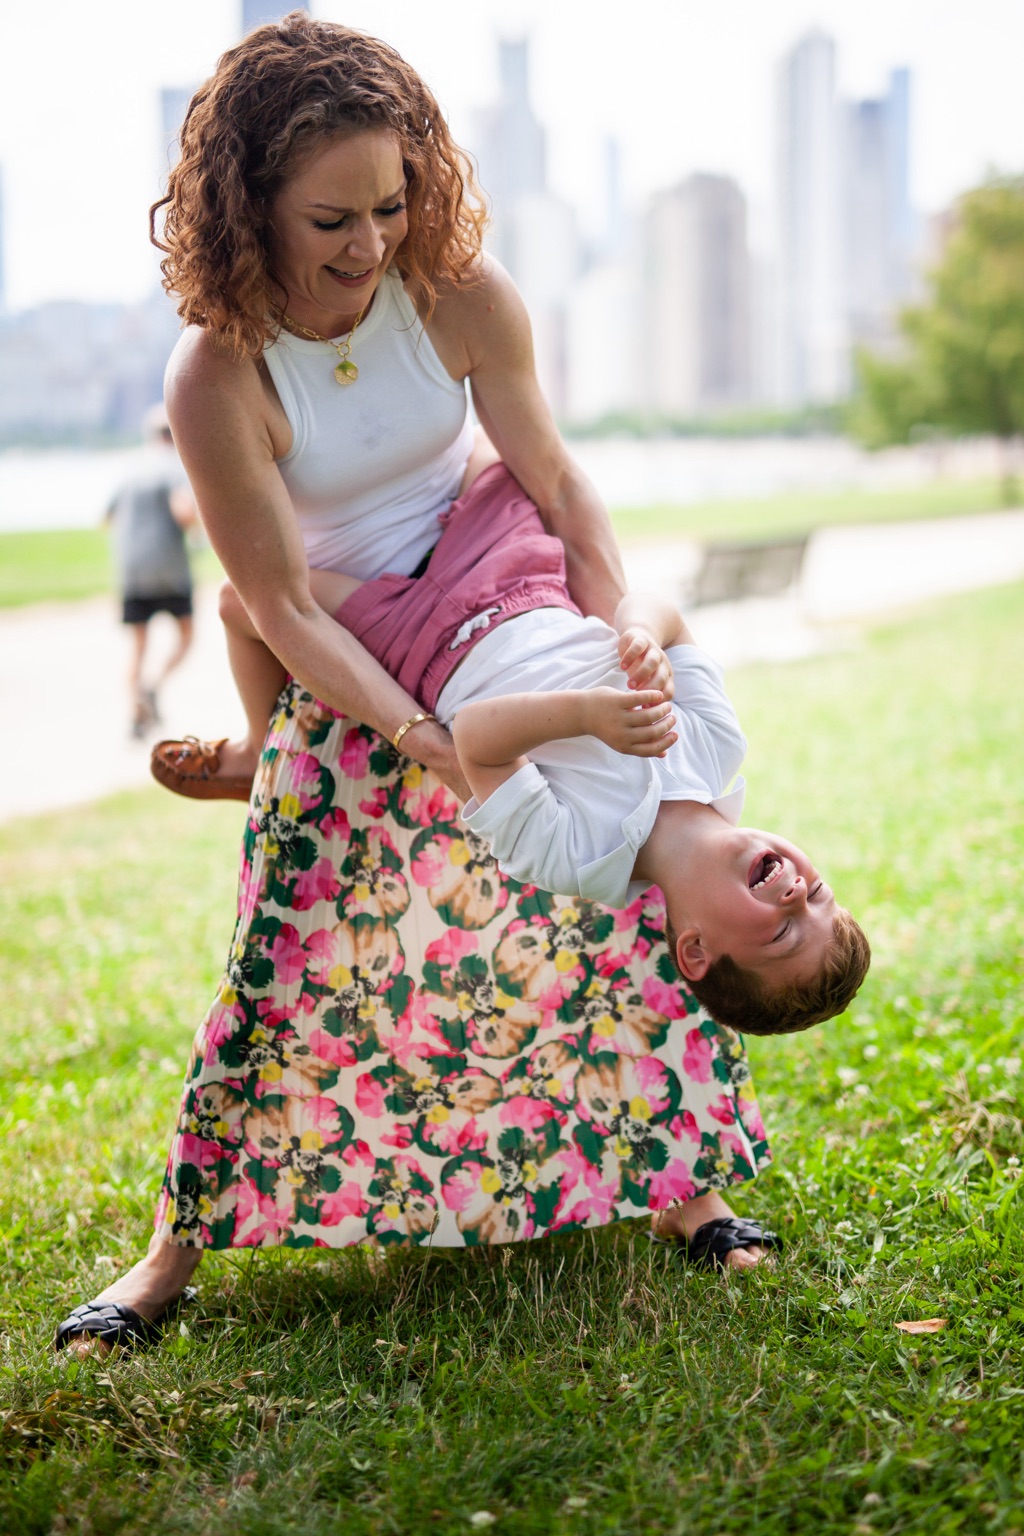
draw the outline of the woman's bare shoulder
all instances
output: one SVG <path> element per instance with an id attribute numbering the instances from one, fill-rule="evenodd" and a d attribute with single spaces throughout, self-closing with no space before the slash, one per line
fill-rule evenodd
<path id="1" fill-rule="evenodd" d="M 525 306 L 513 280 L 499 262 L 485 253 L 461 282 L 439 285 L 436 306 L 431 323 L 442 334 L 462 344 L 469 372 L 480 361 L 483 354 L 515 343 L 529 334 L 529 323 Z"/>
<path id="2" fill-rule="evenodd" d="M 191 325 L 183 331 L 169 359 L 165 376 L 165 391 L 184 396 L 211 388 L 233 391 L 243 390 L 257 382 L 257 365 L 250 357 L 237 358 L 217 332 Z"/>
<path id="3" fill-rule="evenodd" d="M 491 312 L 491 306 L 507 306 L 513 303 L 522 304 L 517 288 L 505 268 L 491 255 L 483 252 L 460 281 L 445 280 L 437 285 L 436 312 L 455 315 L 477 314 Z"/>

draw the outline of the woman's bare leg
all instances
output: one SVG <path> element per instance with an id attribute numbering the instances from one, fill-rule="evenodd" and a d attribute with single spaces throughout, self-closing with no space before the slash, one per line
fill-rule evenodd
<path id="1" fill-rule="evenodd" d="M 693 1237 L 699 1227 L 709 1221 L 736 1215 L 717 1191 L 711 1191 L 659 1213 L 652 1219 L 652 1230 L 664 1237 L 675 1236 Z M 768 1257 L 767 1251 L 758 1243 L 748 1248 L 736 1249 L 727 1254 L 724 1261 L 726 1266 L 741 1269 L 753 1267 Z"/>
<path id="2" fill-rule="evenodd" d="M 155 1232 L 150 1241 L 147 1255 L 100 1293 L 96 1300 L 118 1301 L 129 1305 L 143 1317 L 153 1321 L 179 1297 L 191 1278 L 203 1255 L 203 1249 L 181 1247 L 168 1244 Z M 66 1347 L 69 1355 L 83 1357 L 91 1354 L 106 1355 L 110 1347 L 94 1337 L 82 1334 L 71 1336 Z"/>

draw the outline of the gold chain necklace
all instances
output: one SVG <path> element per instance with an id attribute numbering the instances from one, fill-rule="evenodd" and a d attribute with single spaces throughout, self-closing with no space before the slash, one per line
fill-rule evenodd
<path id="1" fill-rule="evenodd" d="M 339 360 L 334 368 L 334 378 L 339 385 L 346 385 L 357 380 L 359 371 L 358 366 L 350 358 L 352 338 L 365 312 L 365 308 L 357 314 L 348 334 L 340 341 L 336 341 L 300 324 L 285 314 L 282 316 L 283 322 L 289 329 L 308 339 L 324 343 L 335 348 L 338 353 Z"/>

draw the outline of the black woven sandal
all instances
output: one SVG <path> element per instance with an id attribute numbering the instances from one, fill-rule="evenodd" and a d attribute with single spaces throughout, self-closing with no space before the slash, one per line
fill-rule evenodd
<path id="1" fill-rule="evenodd" d="M 757 1245 L 770 1249 L 781 1250 L 784 1244 L 778 1234 L 761 1226 L 758 1222 L 731 1216 L 712 1220 L 700 1226 L 690 1239 L 683 1236 L 661 1236 L 653 1231 L 651 1235 L 653 1241 L 673 1247 L 695 1267 L 712 1270 L 725 1268 L 725 1257 L 733 1250 Z"/>
<path id="2" fill-rule="evenodd" d="M 186 1287 L 182 1294 L 163 1311 L 156 1320 L 146 1319 L 128 1304 L 104 1300 L 97 1300 L 78 1305 L 57 1328 L 54 1339 L 54 1348 L 58 1350 L 66 1346 L 71 1337 L 82 1334 L 97 1338 L 109 1346 L 118 1345 L 126 1351 L 149 1346 L 161 1336 L 165 1325 L 182 1307 L 197 1301 L 198 1293 L 193 1287 Z"/>

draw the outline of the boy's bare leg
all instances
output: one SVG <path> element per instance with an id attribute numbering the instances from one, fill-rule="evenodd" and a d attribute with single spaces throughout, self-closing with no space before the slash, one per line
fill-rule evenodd
<path id="1" fill-rule="evenodd" d="M 243 737 L 225 742 L 218 750 L 219 764 L 217 773 L 230 777 L 251 777 L 256 771 L 271 715 L 286 678 L 286 671 L 260 637 L 232 585 L 226 582 L 221 589 L 219 601 L 220 616 L 225 628 L 230 667 L 246 714 L 247 730 Z M 328 571 L 310 571 L 310 592 L 320 607 L 332 615 L 361 583 L 353 577 Z"/>
<path id="2" fill-rule="evenodd" d="M 162 667 L 153 689 L 158 692 L 171 674 L 180 665 L 191 648 L 194 636 L 193 618 L 189 615 L 176 618 L 176 639 L 174 647 Z"/>
<path id="3" fill-rule="evenodd" d="M 148 713 L 142 691 L 142 674 L 148 636 L 148 625 L 144 622 L 130 625 L 130 653 L 128 669 L 128 691 L 131 704 L 131 722 L 133 731 L 141 735 L 148 721 Z"/>

